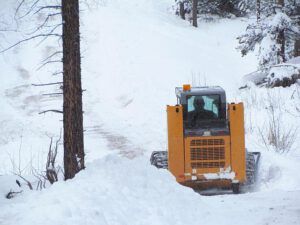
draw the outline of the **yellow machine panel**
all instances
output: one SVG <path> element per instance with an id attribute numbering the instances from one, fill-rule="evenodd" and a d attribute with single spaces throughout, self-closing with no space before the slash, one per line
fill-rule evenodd
<path id="1" fill-rule="evenodd" d="M 243 103 L 239 103 L 237 104 L 229 104 L 228 107 L 228 116 L 230 123 L 230 127 L 231 149 L 231 165 L 232 169 L 236 174 L 236 175 L 235 179 L 241 181 L 239 182 L 244 182 L 246 179 L 246 156 L 245 143 L 244 120 L 244 110 Z"/>
<path id="2" fill-rule="evenodd" d="M 182 106 L 167 106 L 167 113 L 168 135 L 168 150 L 169 148 L 168 155 L 168 168 L 171 173 L 175 176 L 177 181 L 179 182 L 183 182 L 184 180 L 184 149 L 183 126 L 183 121 Z"/>

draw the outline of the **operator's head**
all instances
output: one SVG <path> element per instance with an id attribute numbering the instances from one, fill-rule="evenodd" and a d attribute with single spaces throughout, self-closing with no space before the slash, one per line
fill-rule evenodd
<path id="1" fill-rule="evenodd" d="M 204 108 L 204 101 L 202 97 L 200 96 L 195 96 L 194 102 L 193 104 L 196 111 L 203 110 Z"/>

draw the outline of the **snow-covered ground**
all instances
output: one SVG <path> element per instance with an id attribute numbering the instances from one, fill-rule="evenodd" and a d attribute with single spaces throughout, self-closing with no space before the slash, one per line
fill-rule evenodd
<path id="1" fill-rule="evenodd" d="M 60 89 L 34 87 L 30 84 L 57 81 L 57 76 L 53 77 L 49 73 L 59 70 L 59 65 L 51 65 L 41 70 L 36 70 L 40 61 L 57 48 L 54 41 L 37 47 L 35 42 L 21 46 L 1 56 L 0 64 L 4 75 L 0 84 L 1 90 L 0 102 L 4 110 L 0 110 L 0 172 L 4 175 L 0 177 L 0 224 L 121 224 L 255 224 L 299 224 L 300 216 L 300 181 L 299 177 L 300 163 L 299 139 L 297 139 L 288 154 L 275 154 L 271 147 L 265 146 L 261 136 L 268 124 L 269 117 L 266 108 L 270 103 L 268 96 L 276 96 L 279 100 L 272 103 L 285 124 L 283 129 L 299 127 L 299 118 L 295 117 L 296 94 L 299 89 L 297 85 L 285 90 L 280 88 L 269 91 L 255 88 L 248 90 L 238 90 L 243 75 L 255 71 L 257 63 L 254 54 L 243 59 L 235 49 L 237 43 L 236 36 L 246 28 L 247 19 L 224 19 L 214 23 L 200 23 L 197 29 L 191 27 L 189 23 L 181 20 L 169 11 L 174 0 L 102 0 L 88 6 L 82 5 L 85 10 L 81 14 L 82 51 L 83 55 L 82 65 L 84 96 L 84 117 L 87 166 L 86 170 L 77 175 L 75 179 L 65 182 L 61 181 L 42 191 L 26 191 L 11 201 L 3 198 L 10 189 L 18 190 L 11 172 L 22 170 L 25 175 L 33 168 L 42 171 L 48 148 L 50 137 L 59 135 L 62 126 L 59 115 L 49 113 L 38 115 L 40 111 L 61 107 L 61 99 L 40 95 Z M 259 188 L 254 192 L 236 195 L 201 196 L 189 189 L 178 185 L 168 171 L 159 170 L 149 165 L 149 156 L 152 150 L 166 150 L 166 124 L 165 105 L 176 103 L 174 88 L 185 83 L 195 85 L 221 85 L 226 91 L 229 102 L 242 100 L 246 104 L 245 116 L 247 136 L 246 140 L 248 149 L 262 151 L 262 158 Z M 19 37 L 14 34 L 8 34 L 14 40 Z"/>
<path id="2" fill-rule="evenodd" d="M 30 192 L 11 200 L 6 200 L 1 207 L 1 224 L 9 225 L 20 224 L 37 224 L 46 225 L 55 224 L 59 225 L 84 224 L 132 225 L 151 224 L 241 224 L 249 225 L 258 224 L 299 224 L 299 191 L 289 191 L 275 190 L 237 195 L 201 196 L 191 190 L 177 184 L 167 171 L 160 171 L 147 165 L 149 160 L 139 158 L 131 160 L 114 156 L 110 156 L 87 165 L 87 169 L 78 175 L 75 180 L 57 183 L 43 192 Z"/>

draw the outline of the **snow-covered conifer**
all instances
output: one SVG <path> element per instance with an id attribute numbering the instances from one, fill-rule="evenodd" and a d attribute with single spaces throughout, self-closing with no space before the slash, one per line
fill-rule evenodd
<path id="1" fill-rule="evenodd" d="M 253 51 L 257 45 L 259 48 L 258 57 L 259 61 L 259 68 L 261 69 L 277 64 L 282 63 L 289 59 L 291 56 L 288 51 L 283 51 L 286 49 L 290 49 L 293 42 L 295 38 L 295 36 L 299 35 L 299 31 L 297 27 L 293 23 L 291 19 L 283 12 L 277 12 L 275 15 L 267 17 L 263 19 L 257 23 L 251 24 L 247 27 L 246 32 L 238 37 L 239 44 L 238 49 L 241 51 L 242 55 L 246 55 L 249 51 Z M 284 41 L 280 42 L 280 36 L 283 32 L 284 36 L 283 37 Z"/>

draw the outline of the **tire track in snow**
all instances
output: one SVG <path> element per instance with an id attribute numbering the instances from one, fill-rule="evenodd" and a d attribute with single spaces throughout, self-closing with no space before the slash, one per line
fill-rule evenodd
<path id="1" fill-rule="evenodd" d="M 92 136 L 97 136 L 106 140 L 107 142 L 107 146 L 109 149 L 114 151 L 117 150 L 121 156 L 131 159 L 143 155 L 145 151 L 143 148 L 136 146 L 125 136 L 116 133 L 110 132 L 104 129 L 103 125 L 94 125 L 96 126 L 91 126 L 85 127 L 85 135 Z"/>

